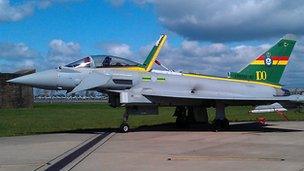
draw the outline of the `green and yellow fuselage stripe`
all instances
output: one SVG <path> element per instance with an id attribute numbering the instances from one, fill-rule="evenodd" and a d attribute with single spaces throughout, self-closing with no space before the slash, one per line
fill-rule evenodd
<path id="1" fill-rule="evenodd" d="M 244 83 L 256 84 L 261 85 L 268 86 L 276 88 L 282 88 L 282 86 L 281 85 L 277 85 L 263 82 L 254 81 L 246 80 L 242 80 L 229 78 L 225 78 L 213 76 L 209 76 L 194 74 L 181 74 L 184 76 L 200 78 L 216 80 L 227 81 L 233 82 Z"/>

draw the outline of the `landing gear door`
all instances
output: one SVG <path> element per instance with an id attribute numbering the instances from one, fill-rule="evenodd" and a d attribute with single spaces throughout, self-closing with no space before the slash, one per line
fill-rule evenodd
<path id="1" fill-rule="evenodd" d="M 139 105 L 137 106 L 128 106 L 126 109 L 128 114 L 133 115 L 158 115 L 159 113 L 158 106 L 152 105 L 142 105 L 144 106 Z"/>

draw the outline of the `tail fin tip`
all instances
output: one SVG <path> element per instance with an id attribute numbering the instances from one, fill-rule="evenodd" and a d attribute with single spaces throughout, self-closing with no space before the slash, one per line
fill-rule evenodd
<path id="1" fill-rule="evenodd" d="M 288 40 L 297 41 L 298 38 L 297 37 L 295 34 L 287 33 L 289 34 L 284 35 L 282 39 Z"/>
<path id="2" fill-rule="evenodd" d="M 165 34 L 161 34 L 159 39 L 158 39 L 150 52 L 147 57 L 143 64 L 143 67 L 144 65 L 146 71 L 151 71 L 155 61 L 158 56 L 160 51 L 164 44 L 167 38 L 167 35 Z"/>

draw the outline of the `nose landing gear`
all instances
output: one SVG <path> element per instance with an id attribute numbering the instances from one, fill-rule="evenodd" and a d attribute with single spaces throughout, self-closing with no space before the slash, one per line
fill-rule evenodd
<path id="1" fill-rule="evenodd" d="M 128 132 L 130 127 L 129 127 L 128 123 L 122 123 L 120 127 L 120 131 L 123 133 L 124 133 Z"/>
<path id="2" fill-rule="evenodd" d="M 129 112 L 128 114 L 127 109 L 123 115 L 123 121 L 121 125 L 120 126 L 120 132 L 125 133 L 129 131 L 130 127 L 127 121 L 128 121 L 129 116 Z"/>

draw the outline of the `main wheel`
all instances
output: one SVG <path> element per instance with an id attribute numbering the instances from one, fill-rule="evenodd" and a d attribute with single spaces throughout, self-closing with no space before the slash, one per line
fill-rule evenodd
<path id="1" fill-rule="evenodd" d="M 212 125 L 214 130 L 218 131 L 219 130 L 227 130 L 229 127 L 229 120 L 225 118 L 226 119 L 220 120 L 221 119 L 216 119 L 214 120 Z"/>
<path id="2" fill-rule="evenodd" d="M 215 119 L 212 124 L 212 128 L 216 131 L 221 130 L 221 120 L 217 119 Z"/>
<path id="3" fill-rule="evenodd" d="M 120 131 L 123 133 L 124 133 L 128 132 L 130 127 L 129 126 L 127 123 L 122 123 L 120 127 Z"/>
<path id="4" fill-rule="evenodd" d="M 222 129 L 226 130 L 229 129 L 229 120 L 225 118 L 224 117 L 224 121 L 223 119 L 221 125 Z"/>
<path id="5" fill-rule="evenodd" d="M 178 116 L 176 119 L 176 124 L 178 128 L 183 128 L 187 127 L 188 123 L 187 118 L 182 116 Z"/>

